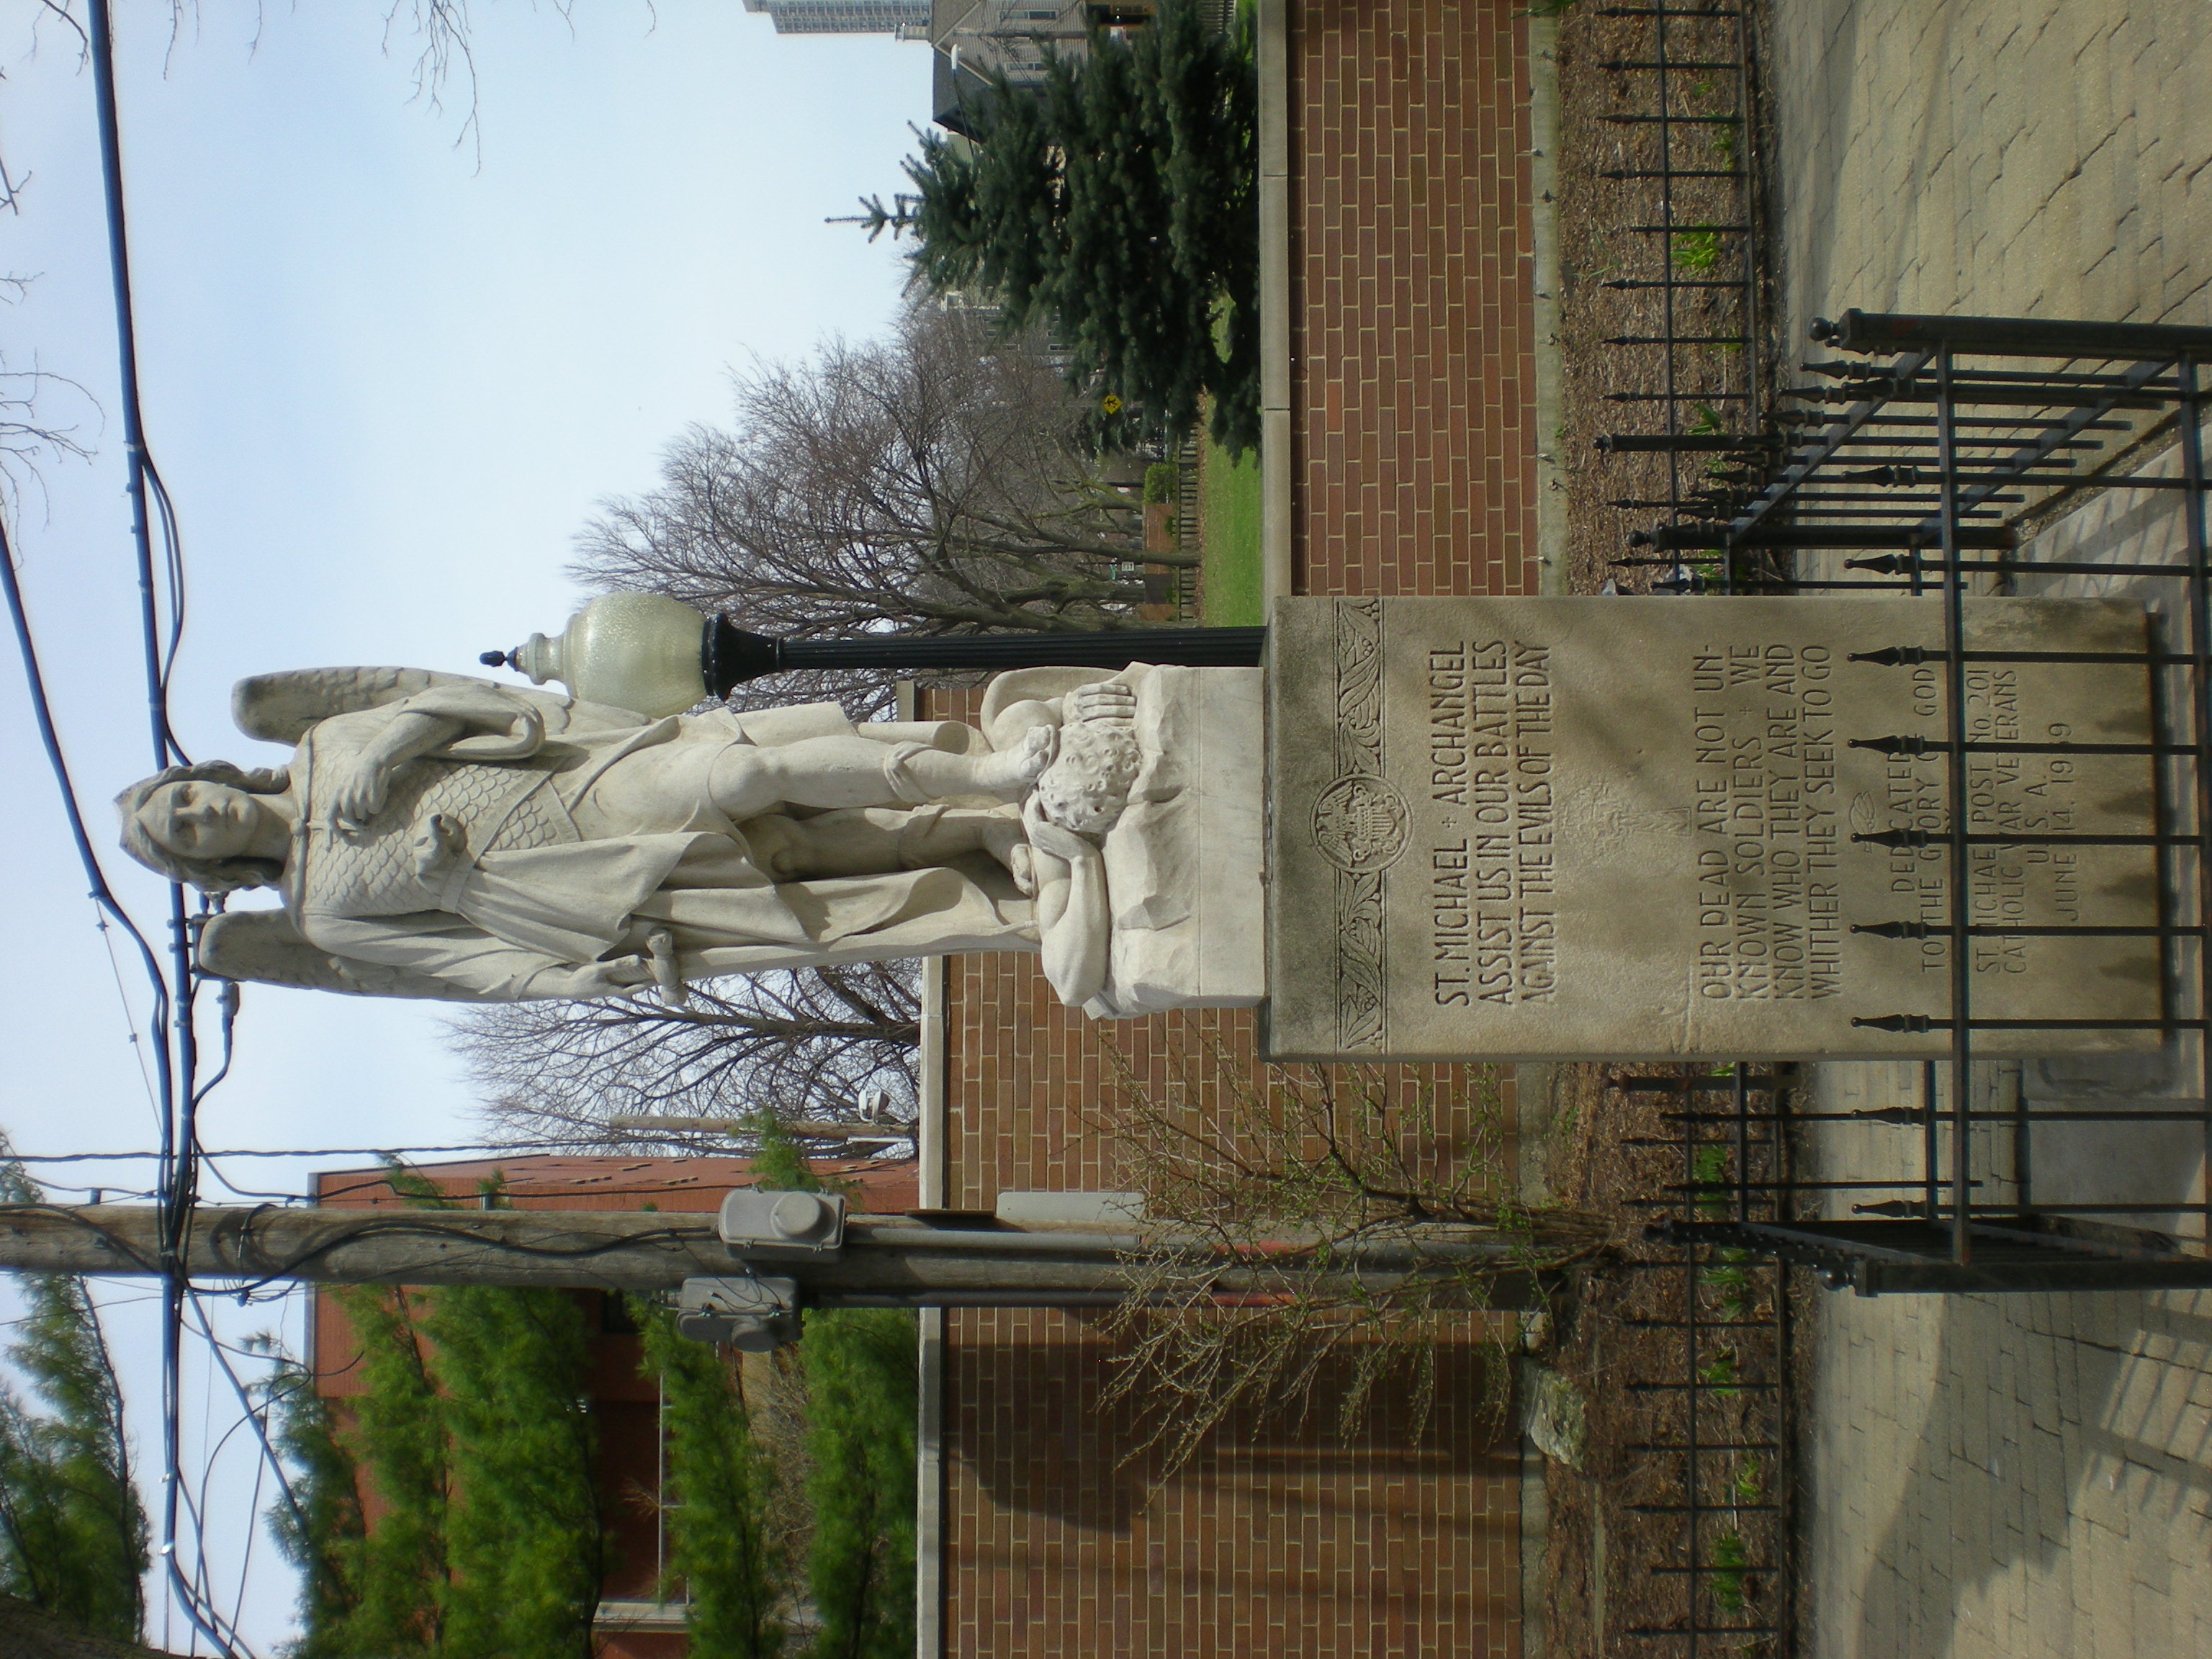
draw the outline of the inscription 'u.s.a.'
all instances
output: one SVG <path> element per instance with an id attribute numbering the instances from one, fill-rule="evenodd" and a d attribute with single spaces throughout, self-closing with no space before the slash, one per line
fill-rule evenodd
<path id="1" fill-rule="evenodd" d="M 1553 695 L 1550 646 L 1498 638 L 1431 647 L 1426 660 L 1428 793 L 1445 830 L 1431 848 L 1430 925 L 1434 1003 L 1438 1006 L 1506 1006 L 1550 1000 L 1557 991 L 1558 927 L 1554 905 Z"/>

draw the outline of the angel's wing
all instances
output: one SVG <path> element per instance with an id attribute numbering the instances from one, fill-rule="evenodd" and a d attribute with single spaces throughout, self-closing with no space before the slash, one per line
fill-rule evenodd
<path id="1" fill-rule="evenodd" d="M 450 982 L 404 969 L 342 960 L 306 941 L 283 909 L 230 910 L 210 920 L 202 930 L 198 955 L 202 971 L 221 978 L 353 994 L 470 1001 L 487 1000 Z"/>
<path id="2" fill-rule="evenodd" d="M 283 672 L 249 678 L 235 684 L 233 696 L 234 721 L 247 736 L 295 745 L 317 721 L 331 716 L 375 708 L 399 701 L 440 684 L 484 684 L 477 678 L 419 669 L 386 667 L 337 667 Z"/>
<path id="3" fill-rule="evenodd" d="M 495 691 L 509 708 L 526 705 L 536 710 L 548 736 L 629 729 L 653 723 L 635 712 L 586 702 L 533 686 L 502 684 L 478 677 L 419 669 L 386 667 L 337 667 L 276 672 L 242 679 L 234 687 L 233 712 L 235 725 L 250 737 L 296 745 L 313 725 L 331 716 L 386 706 L 439 686 Z"/>

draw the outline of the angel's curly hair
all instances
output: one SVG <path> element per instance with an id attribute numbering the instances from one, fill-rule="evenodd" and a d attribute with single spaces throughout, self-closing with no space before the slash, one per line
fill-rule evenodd
<path id="1" fill-rule="evenodd" d="M 289 773 L 284 768 L 246 769 L 228 762 L 216 761 L 168 768 L 126 788 L 117 796 L 115 804 L 121 820 L 120 845 L 133 859 L 171 880 L 189 884 L 213 896 L 252 887 L 275 884 L 283 873 L 281 861 L 246 856 L 212 861 L 184 858 L 160 843 L 147 830 L 138 814 L 154 793 L 172 782 L 202 781 L 221 784 L 254 794 L 278 794 L 289 787 Z"/>

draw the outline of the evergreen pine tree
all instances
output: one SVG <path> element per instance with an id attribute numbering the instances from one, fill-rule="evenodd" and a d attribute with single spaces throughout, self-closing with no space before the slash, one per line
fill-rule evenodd
<path id="1" fill-rule="evenodd" d="M 380 1504 L 376 1525 L 349 1537 L 345 1510 L 336 1503 L 309 1516 L 333 1525 L 313 1545 L 337 1565 L 346 1588 L 325 1604 L 337 1621 L 325 1626 L 309 1618 L 301 1659 L 429 1658 L 442 1655 L 450 1572 L 448 1528 L 453 1494 L 447 1407 L 434 1371 L 426 1292 L 400 1287 L 355 1286 L 336 1292 L 360 1350 L 351 1432 L 337 1437 L 336 1452 L 357 1462 Z M 419 1206 L 441 1207 L 447 1202 L 428 1181 L 392 1161 L 386 1176 L 395 1191 Z M 300 1479 L 311 1479 L 307 1468 L 295 1464 Z"/>
<path id="2" fill-rule="evenodd" d="M 1164 0 L 1150 25 L 1121 38 L 1095 33 L 1086 58 L 1053 60 L 1034 90 L 994 79 L 975 144 L 929 133 L 906 169 L 919 191 L 914 259 L 919 281 L 934 293 L 975 292 L 999 306 L 1011 327 L 1046 321 L 1071 355 L 1071 374 L 1141 429 L 1165 438 L 1187 431 L 1210 394 L 1215 439 L 1238 453 L 1258 444 L 1257 104 L 1251 10 L 1243 7 L 1230 36 L 1214 33 L 1190 0 Z"/>
<path id="3" fill-rule="evenodd" d="M 375 1528 L 356 1542 L 337 1533 L 319 1541 L 349 1579 L 348 1595 L 332 1599 L 331 1609 L 343 1614 L 334 1629 L 307 1626 L 316 1659 L 371 1654 L 404 1659 L 440 1654 L 448 1567 L 447 1523 L 451 1491 L 446 1422 L 424 1334 L 422 1292 L 358 1286 L 338 1293 L 361 1350 L 360 1391 L 354 1398 L 355 1425 L 344 1445 L 365 1468 L 380 1508 Z M 338 1522 L 343 1512 L 333 1505 L 317 1517 Z"/>
<path id="4" fill-rule="evenodd" d="M 447 1526 L 451 1567 L 443 1659 L 588 1659 L 606 1553 L 595 1464 L 596 1433 L 590 1410 L 586 1334 L 579 1299 L 565 1291 L 459 1286 L 436 1291 L 426 1328 L 435 1346 L 437 1374 L 446 1390 L 456 1499 Z"/>
<path id="5" fill-rule="evenodd" d="M 841 1184 L 826 1182 L 813 1170 L 805 1150 L 784 1121 L 768 1111 L 750 1115 L 749 1127 L 755 1143 L 751 1164 L 756 1186 L 767 1190 L 821 1192 L 837 1189 Z"/>
<path id="6" fill-rule="evenodd" d="M 806 1313 L 799 1353 L 806 1387 L 806 1492 L 815 1522 L 805 1565 L 818 1620 L 812 1659 L 898 1659 L 913 1650 L 916 1615 L 915 1577 L 917 1375 L 915 1319 L 896 1310 L 818 1310 Z M 764 1114 L 756 1121 L 755 1173 L 762 1188 L 821 1191 L 834 1185 L 815 1173 L 785 1125 Z"/>
<path id="7" fill-rule="evenodd" d="M 119 1385 L 85 1281 L 75 1276 L 33 1274 L 18 1280 L 28 1310 L 6 1355 L 50 1413 L 38 1414 L 11 1389 L 0 1383 L 0 1589 L 95 1635 L 135 1642 L 143 1615 L 143 1576 L 149 1565 L 147 1520 L 131 1476 Z M 0 1202 L 43 1203 L 45 1194 L 25 1174 L 0 1135 Z"/>
<path id="8" fill-rule="evenodd" d="M 785 1652 L 786 1631 L 774 1614 L 786 1563 L 770 1540 L 766 1505 L 775 1472 L 751 1434 L 742 1391 L 727 1359 L 709 1346 L 683 1337 L 666 1308 L 636 1298 L 631 1305 L 642 1334 L 646 1365 L 662 1382 L 672 1575 L 688 1585 L 690 1603 L 688 1626 L 690 1659 L 775 1659 Z"/>
<path id="9" fill-rule="evenodd" d="M 351 1431 L 338 1431 L 321 1401 L 286 1408 L 282 1431 L 298 1509 L 277 1515 L 279 1540 L 309 1570 L 301 1602 L 306 1631 L 294 1659 L 590 1659 L 605 1547 L 587 1389 L 588 1347 L 581 1307 L 569 1292 L 469 1286 L 429 1291 L 359 1287 L 338 1292 L 362 1352 Z M 452 1203 L 421 1176 L 394 1165 L 392 1186 L 417 1205 L 444 1208 Z M 374 1526 L 364 1530 L 352 1480 L 358 1466 L 379 1502 Z"/>
<path id="10" fill-rule="evenodd" d="M 914 1651 L 915 1625 L 916 1327 L 913 1315 L 896 1310 L 853 1309 L 807 1313 L 800 1352 L 808 1389 L 808 1493 L 816 1524 L 807 1566 L 819 1624 L 813 1659 L 900 1659 Z"/>
<path id="11" fill-rule="evenodd" d="M 586 1335 L 580 1304 L 568 1293 L 466 1286 L 411 1292 L 362 1287 L 340 1293 L 362 1350 L 353 1430 L 340 1432 L 298 1370 L 282 1371 L 281 1442 L 294 1471 L 294 1512 L 277 1516 L 279 1540 L 308 1572 L 301 1603 L 307 1631 L 294 1659 L 589 1659 L 605 1550 L 588 1405 Z M 892 1659 L 914 1642 L 915 1327 L 910 1315 L 881 1310 L 810 1314 L 800 1361 L 809 1393 L 807 1492 L 817 1518 L 806 1571 L 823 1622 L 813 1649 L 818 1659 Z M 690 1587 L 694 1659 L 771 1659 L 786 1652 L 787 1633 L 775 1614 L 788 1569 L 769 1523 L 775 1470 L 751 1431 L 740 1382 L 724 1355 L 678 1335 L 667 1310 L 638 1301 L 646 1364 L 665 1386 L 672 1574 Z M 756 1167 L 763 1186 L 820 1189 L 824 1184 L 781 1127 L 764 1122 Z M 380 1501 L 374 1528 L 364 1531 L 355 1486 L 356 1460 Z M 447 1203 L 419 1178 L 395 1170 L 393 1185 L 420 1203 Z"/>
<path id="12" fill-rule="evenodd" d="M 335 1416 L 306 1367 L 270 1343 L 264 1346 L 274 1359 L 274 1371 L 263 1387 L 274 1421 L 274 1443 L 288 1467 L 289 1494 L 270 1511 L 270 1528 L 283 1554 L 301 1571 L 298 1607 L 303 1634 L 289 1650 L 289 1659 L 348 1659 L 345 1633 L 359 1607 L 358 1568 L 366 1534 L 359 1497 L 358 1462 L 339 1437 Z"/>

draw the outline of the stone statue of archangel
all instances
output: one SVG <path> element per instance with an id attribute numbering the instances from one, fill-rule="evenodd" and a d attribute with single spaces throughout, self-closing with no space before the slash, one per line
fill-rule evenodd
<path id="1" fill-rule="evenodd" d="M 741 714 L 722 710 L 657 719 L 553 693 L 419 670 L 343 667 L 255 677 L 237 686 L 234 714 L 247 735 L 293 746 L 289 764 L 252 770 L 219 762 L 170 769 L 122 793 L 123 846 L 141 862 L 213 895 L 273 888 L 282 908 L 228 909 L 203 929 L 201 964 L 215 975 L 362 994 L 479 1001 L 683 993 L 684 981 L 720 975 L 977 950 L 1037 951 L 1062 1000 L 1101 1013 L 1129 1012 L 1105 998 L 1112 928 L 1100 848 L 1134 781 L 1138 669 L 1024 670 L 992 682 L 978 722 L 855 723 L 826 702 Z"/>

